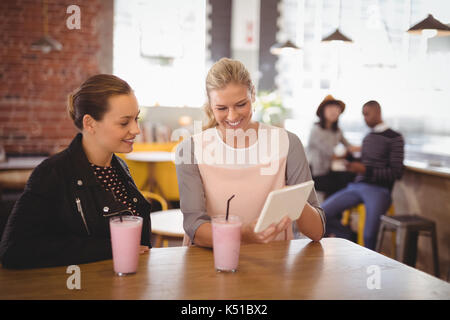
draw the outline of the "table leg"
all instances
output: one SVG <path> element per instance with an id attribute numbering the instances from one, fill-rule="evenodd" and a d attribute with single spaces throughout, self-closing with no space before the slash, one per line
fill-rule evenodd
<path id="1" fill-rule="evenodd" d="M 155 243 L 154 247 L 158 248 L 161 247 L 162 236 L 158 234 L 156 236 Z"/>

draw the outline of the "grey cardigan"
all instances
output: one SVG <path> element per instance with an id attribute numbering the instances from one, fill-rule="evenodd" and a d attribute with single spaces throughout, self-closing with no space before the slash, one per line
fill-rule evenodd
<path id="1" fill-rule="evenodd" d="M 202 180 L 197 163 L 195 159 L 193 143 L 191 138 L 183 141 L 178 147 L 176 154 L 176 169 L 178 181 L 180 197 L 180 205 L 184 218 L 183 224 L 186 233 L 190 239 L 194 239 L 195 232 L 200 225 L 211 220 L 206 211 L 206 204 Z M 289 140 L 289 147 L 286 164 L 286 185 L 295 185 L 312 179 L 309 167 L 303 146 L 299 138 L 291 132 L 287 132 Z M 317 209 L 321 217 L 325 233 L 325 215 L 319 203 L 314 188 L 308 199 L 308 203 Z M 184 153 L 185 149 L 191 151 L 190 164 L 185 164 L 180 158 Z M 245 183 L 245 181 L 235 181 L 238 183 Z"/>
<path id="2" fill-rule="evenodd" d="M 307 153 L 308 160 L 312 168 L 312 173 L 313 177 L 327 174 L 330 170 L 335 147 L 340 143 L 347 147 L 351 144 L 345 139 L 341 130 L 334 131 L 329 129 L 323 129 L 319 124 L 315 124 L 312 129 L 309 138 Z"/>

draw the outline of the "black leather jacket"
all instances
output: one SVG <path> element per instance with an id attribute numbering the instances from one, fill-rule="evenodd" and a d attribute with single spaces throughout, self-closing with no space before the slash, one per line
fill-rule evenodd
<path id="1" fill-rule="evenodd" d="M 82 134 L 78 134 L 67 149 L 43 161 L 32 173 L 23 193 L 10 214 L 0 245 L 0 259 L 4 268 L 31 268 L 79 264 L 112 258 L 109 225 L 109 218 L 121 211 L 127 209 L 123 204 L 116 202 L 113 193 L 104 189 L 95 176 L 82 147 Z M 142 232 L 141 244 L 151 246 L 150 241 L 151 224 L 150 219 L 151 205 L 139 192 L 124 161 L 114 155 L 112 161 L 127 187 L 128 194 L 136 204 L 137 211 L 144 220 Z"/>

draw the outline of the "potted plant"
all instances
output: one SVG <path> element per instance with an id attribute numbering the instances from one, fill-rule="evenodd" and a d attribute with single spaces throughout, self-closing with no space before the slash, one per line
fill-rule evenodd
<path id="1" fill-rule="evenodd" d="M 273 91 L 272 92 L 266 91 L 261 91 L 257 97 L 255 112 L 255 116 L 256 120 L 271 125 L 282 127 L 284 126 L 284 121 L 286 117 L 287 113 L 287 109 L 283 105 L 282 100 L 280 96 L 277 92 Z"/>

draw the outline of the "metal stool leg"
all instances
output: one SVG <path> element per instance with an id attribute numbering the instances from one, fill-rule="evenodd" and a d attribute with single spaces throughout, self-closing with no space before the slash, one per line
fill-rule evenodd
<path id="1" fill-rule="evenodd" d="M 432 252 L 433 256 L 434 272 L 435 276 L 439 278 L 440 277 L 439 262 L 438 249 L 436 231 L 436 227 L 437 226 L 433 225 L 431 232 Z"/>
<path id="2" fill-rule="evenodd" d="M 155 247 L 159 248 L 160 246 L 161 248 L 162 236 L 158 234 L 157 233 L 155 243 Z"/>
<path id="3" fill-rule="evenodd" d="M 376 247 L 376 252 L 381 252 L 381 248 L 382 246 L 385 229 L 385 225 L 384 221 L 381 221 L 380 228 L 378 232 Z"/>
<path id="4" fill-rule="evenodd" d="M 392 231 L 391 234 L 391 257 L 394 257 L 394 259 L 397 255 L 396 236 L 397 232 L 396 231 Z"/>
<path id="5" fill-rule="evenodd" d="M 409 265 L 410 266 L 415 267 L 417 258 L 418 235 L 419 233 L 418 231 L 414 231 L 408 230 L 407 233 L 407 237 L 405 255 L 405 264 Z"/>
<path id="6" fill-rule="evenodd" d="M 407 234 L 407 230 L 405 227 L 401 227 L 397 229 L 396 240 L 396 247 L 397 247 L 396 251 L 397 257 L 396 255 L 396 260 L 404 263 L 405 259 L 406 248 Z"/>

